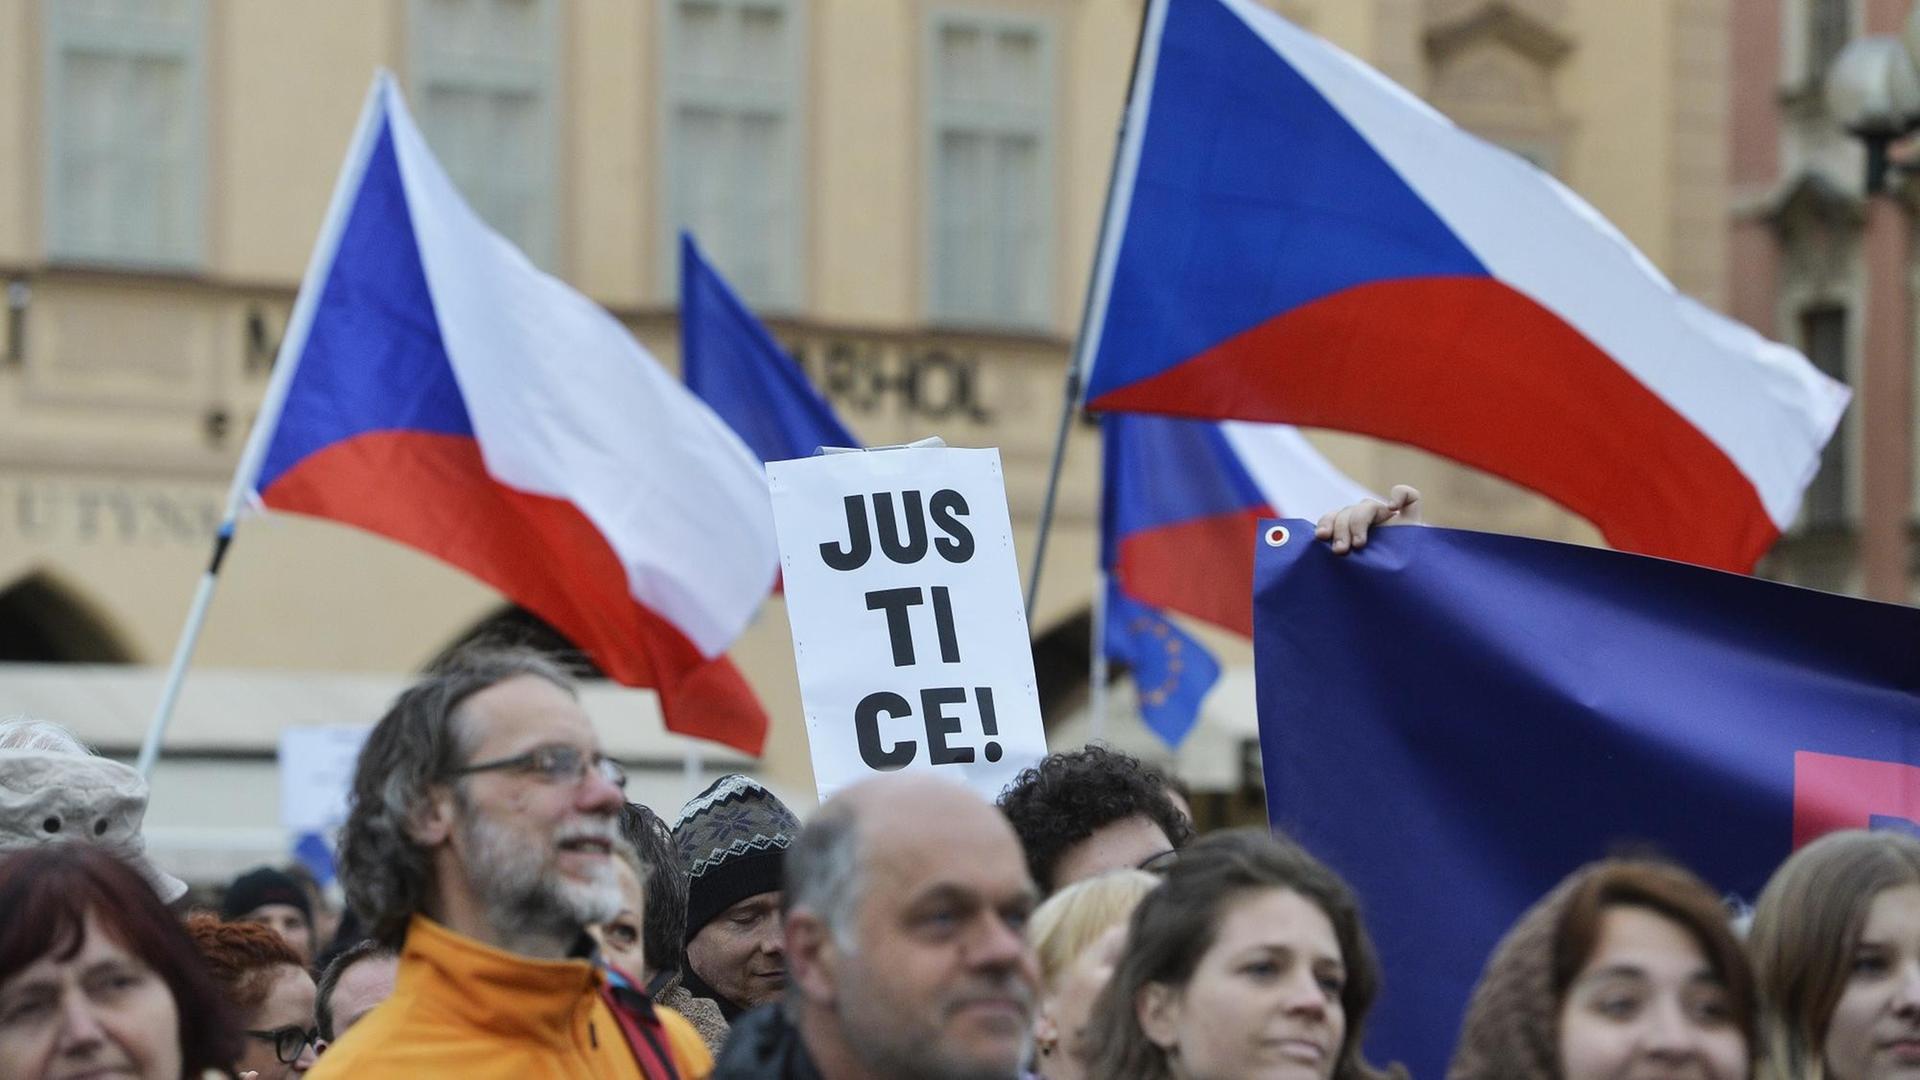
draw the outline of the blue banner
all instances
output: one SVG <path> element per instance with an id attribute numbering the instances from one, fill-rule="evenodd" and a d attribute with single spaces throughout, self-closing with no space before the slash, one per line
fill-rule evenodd
<path id="1" fill-rule="evenodd" d="M 1506 536 L 1417 527 L 1380 529 L 1363 551 L 1341 558 L 1313 539 L 1308 522 L 1264 523 L 1256 545 L 1255 626 L 1258 707 L 1270 820 L 1343 873 L 1358 891 L 1386 973 L 1385 991 L 1369 1028 L 1372 1057 L 1404 1061 L 1417 1076 L 1443 1076 L 1470 989 L 1498 938 L 1523 909 L 1581 863 L 1625 850 L 1656 850 L 1689 865 L 1717 887 L 1750 901 L 1792 847 L 1835 827 L 1912 826 L 1920 804 L 1920 612 L 1641 556 Z"/>

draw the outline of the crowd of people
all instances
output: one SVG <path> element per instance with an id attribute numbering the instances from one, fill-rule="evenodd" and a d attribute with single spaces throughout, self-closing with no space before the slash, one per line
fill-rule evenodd
<path id="1" fill-rule="evenodd" d="M 473 649 L 455 655 L 403 693 L 374 728 L 358 761 L 337 860 L 349 911 L 333 926 L 298 876 L 264 867 L 233 880 L 214 908 L 199 907 L 142 850 L 143 780 L 44 721 L 0 726 L 0 1077 L 22 1080 L 445 1076 L 815 1080 L 1249 1080 L 1270 1077 L 1372 1080 L 1406 1073 L 1364 1054 L 1367 1014 L 1388 980 L 1368 939 L 1363 898 L 1298 842 L 1262 829 L 1227 829 L 1198 836 L 1177 780 L 1099 744 L 1047 756 L 991 803 L 959 785 L 915 771 L 883 775 L 841 790 L 804 820 L 748 776 L 726 775 L 668 816 L 625 799 L 622 768 L 605 755 L 563 669 L 529 649 Z M 1920 838 L 1898 831 L 1844 831 L 1816 840 L 1785 860 L 1747 917 L 1682 866 L 1650 858 L 1612 858 L 1576 870 L 1520 917 L 1489 958 L 1466 1010 L 1448 1080 L 1651 1078 L 1868 1080 L 1920 1074 Z"/>

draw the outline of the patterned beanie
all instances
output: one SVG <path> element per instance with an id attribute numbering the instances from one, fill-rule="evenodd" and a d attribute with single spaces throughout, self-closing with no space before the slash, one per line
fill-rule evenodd
<path id="1" fill-rule="evenodd" d="M 671 832 L 688 876 L 686 937 L 689 942 L 707 923 L 743 899 L 782 888 L 783 856 L 801 827 L 797 818 L 769 789 L 744 775 L 730 774 L 719 779 L 685 805 Z"/>

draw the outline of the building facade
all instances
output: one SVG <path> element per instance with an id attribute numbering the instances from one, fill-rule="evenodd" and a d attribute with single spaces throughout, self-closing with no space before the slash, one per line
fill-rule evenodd
<path id="1" fill-rule="evenodd" d="M 542 265 L 611 310 L 666 364 L 676 364 L 676 233 L 686 227 L 795 353 L 863 440 L 877 444 L 928 436 L 1001 449 L 1023 564 L 1033 546 L 1068 353 L 1083 299 L 1142 7 L 1140 0 L 339 0 L 325 4 L 209 0 L 0 0 L 0 675 L 0 713 L 32 707 L 118 754 L 138 745 L 150 691 L 173 647 L 359 108 L 376 69 L 394 70 L 433 148 L 479 212 Z M 1373 63 L 1465 125 L 1556 173 L 1617 223 L 1681 288 L 1717 305 L 1729 301 L 1729 107 L 1735 0 L 1274 0 L 1278 10 Z M 208 845 L 209 809 L 168 810 L 217 763 L 270 803 L 276 733 L 287 724 L 368 722 L 370 701 L 476 630 L 524 621 L 486 587 L 405 548 L 325 522 L 275 515 L 241 525 L 156 785 L 155 822 L 183 853 Z M 1055 742 L 1081 733 L 1099 477 L 1096 430 L 1075 424 L 1033 632 Z M 1377 490 L 1408 481 L 1428 492 L 1436 522 L 1593 542 L 1591 526 L 1497 479 L 1360 437 L 1314 434 L 1334 461 Z M 785 618 L 773 599 L 734 653 L 776 720 L 760 773 L 804 805 L 812 788 Z M 594 707 L 617 751 L 652 768 L 653 798 L 675 802 L 683 744 L 661 733 L 650 695 L 610 691 Z M 1251 694 L 1227 693 L 1208 708 L 1225 742 L 1181 759 L 1209 790 L 1244 788 Z M 1247 643 L 1208 633 L 1231 667 L 1248 663 Z"/>
<path id="2" fill-rule="evenodd" d="M 1823 84 L 1846 43 L 1865 34 L 1897 34 L 1910 11 L 1908 0 L 1735 0 L 1731 159 L 1733 256 L 1740 269 L 1729 298 L 1729 312 L 1771 336 L 1797 345 L 1824 372 L 1851 385 L 1856 396 L 1806 498 L 1801 523 L 1770 555 L 1764 571 L 1816 587 L 1908 603 L 1916 598 L 1917 559 L 1912 522 L 1919 446 L 1913 437 L 1914 293 L 1912 186 L 1898 175 L 1890 198 L 1866 198 L 1864 149 L 1828 111 Z"/>

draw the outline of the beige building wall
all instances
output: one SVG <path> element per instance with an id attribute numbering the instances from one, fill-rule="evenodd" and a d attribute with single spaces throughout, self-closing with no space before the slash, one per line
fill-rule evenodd
<path id="1" fill-rule="evenodd" d="M 0 0 L 0 282 L 30 289 L 14 360 L 0 362 L 0 589 L 39 576 L 94 613 L 134 664 L 162 665 L 173 645 L 240 448 L 372 73 L 387 66 L 411 89 L 408 10 L 400 0 L 205 3 L 204 255 L 199 267 L 158 273 L 51 259 L 44 231 L 46 8 L 33 0 Z M 974 366 L 975 409 L 946 415 L 910 408 L 896 392 L 838 400 L 854 431 L 874 444 L 939 433 L 955 444 L 1000 446 L 1024 565 L 1031 556 L 1067 356 L 1091 263 L 1142 0 L 800 0 L 802 42 L 799 304 L 766 314 L 779 335 L 813 357 L 839 348 L 890 371 L 936 350 Z M 1380 66 L 1470 127 L 1541 160 L 1612 219 L 1683 287 L 1714 303 L 1725 295 L 1725 260 L 1705 233 L 1725 212 L 1724 59 L 1729 34 L 1725 0 L 1622 3 L 1617 0 L 1275 0 L 1271 5 Z M 1051 42 L 1048 315 L 1041 327 L 942 328 L 928 318 L 928 21 L 949 10 L 990 10 L 1040 20 Z M 624 319 L 663 362 L 676 365 L 665 99 L 667 1 L 554 3 L 555 240 L 550 267 Z M 464 575 L 398 546 L 324 522 L 279 516 L 244 522 L 197 658 L 206 668 L 395 674 L 414 670 L 503 603 Z M 1377 491 L 1407 480 L 1428 491 L 1434 522 L 1594 542 L 1591 526 L 1508 484 L 1404 448 L 1330 433 L 1315 437 L 1336 461 Z M 1087 611 L 1096 548 L 1097 436 L 1076 421 L 1034 632 L 1044 635 Z M 789 793 L 811 790 L 784 614 L 770 601 L 736 653 L 776 720 L 763 770 Z M 1209 632 L 1230 665 L 1248 662 L 1245 643 Z M 110 747 L 136 743 L 137 730 L 94 732 Z M 271 746 L 274 720 L 262 719 L 255 743 Z"/>

